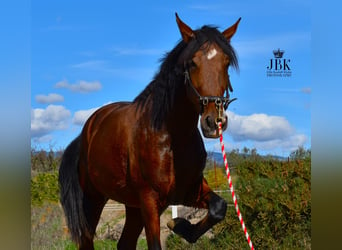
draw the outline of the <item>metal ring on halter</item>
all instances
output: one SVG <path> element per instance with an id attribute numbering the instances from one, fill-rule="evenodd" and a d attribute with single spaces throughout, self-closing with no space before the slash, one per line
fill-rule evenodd
<path id="1" fill-rule="evenodd" d="M 221 98 L 216 98 L 215 101 L 216 108 L 218 108 L 222 105 L 222 101 Z"/>
<path id="2" fill-rule="evenodd" d="M 222 107 L 222 102 L 221 98 L 216 98 L 215 101 L 216 108 L 218 111 L 218 116 L 215 120 L 216 125 L 218 125 L 221 121 L 222 123 L 222 113 L 221 115 L 222 110 L 221 105 Z"/>
<path id="3" fill-rule="evenodd" d="M 207 106 L 209 102 L 209 99 L 207 97 L 203 97 L 202 102 L 203 106 Z"/>
<path id="4" fill-rule="evenodd" d="M 215 120 L 215 124 L 218 126 L 219 123 L 222 123 L 222 117 L 217 117 Z"/>

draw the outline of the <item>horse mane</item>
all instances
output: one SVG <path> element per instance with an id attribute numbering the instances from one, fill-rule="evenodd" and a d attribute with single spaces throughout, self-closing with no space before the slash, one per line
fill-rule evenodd
<path id="1" fill-rule="evenodd" d="M 133 102 L 138 104 L 138 109 L 143 107 L 150 103 L 151 107 L 150 117 L 152 125 L 155 129 L 160 129 L 167 116 L 172 109 L 175 101 L 177 92 L 184 82 L 184 78 L 185 64 L 191 60 L 195 52 L 201 49 L 202 45 L 207 42 L 209 44 L 216 43 L 230 59 L 230 64 L 233 68 L 238 69 L 238 61 L 236 53 L 228 40 L 218 31 L 216 27 L 210 26 L 203 26 L 202 28 L 195 31 L 195 39 L 193 39 L 188 43 L 186 43 L 182 40 L 168 53 L 160 60 L 161 64 L 159 72 L 155 75 L 153 79 L 139 95 L 135 98 Z"/>

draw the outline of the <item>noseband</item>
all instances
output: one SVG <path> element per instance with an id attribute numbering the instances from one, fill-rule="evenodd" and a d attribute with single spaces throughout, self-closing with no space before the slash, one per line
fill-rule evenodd
<path id="1" fill-rule="evenodd" d="M 219 111 L 219 115 L 220 114 L 222 104 L 224 108 L 226 111 L 230 103 L 238 99 L 236 98 L 230 99 L 229 96 L 228 87 L 230 91 L 233 91 L 229 78 L 229 74 L 228 77 L 228 84 L 225 92 L 226 96 L 225 97 L 217 96 L 201 96 L 196 89 L 193 84 L 191 80 L 190 74 L 188 69 L 186 69 L 184 73 L 185 78 L 184 79 L 184 84 L 189 87 L 189 88 L 197 98 L 199 103 L 200 109 L 199 107 L 199 112 L 201 115 L 204 111 L 204 109 L 210 102 L 214 102 L 217 110 Z"/>

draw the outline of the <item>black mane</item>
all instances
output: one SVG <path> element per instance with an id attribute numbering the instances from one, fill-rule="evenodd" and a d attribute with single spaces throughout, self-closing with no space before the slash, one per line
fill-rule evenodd
<path id="1" fill-rule="evenodd" d="M 195 52 L 199 50 L 204 43 L 208 42 L 209 44 L 216 43 L 228 56 L 230 60 L 230 65 L 236 69 L 238 69 L 238 62 L 236 54 L 229 41 L 218 31 L 216 27 L 208 26 L 204 26 L 200 29 L 195 31 L 195 39 L 192 39 L 189 43 L 185 43 L 183 40 L 179 42 L 173 50 L 165 55 L 161 60 L 160 72 L 156 74 L 154 78 L 146 88 L 135 98 L 133 102 L 137 103 L 139 108 L 151 102 L 151 121 L 154 128 L 159 129 L 169 113 L 172 109 L 176 97 L 177 91 L 184 81 L 185 64 L 191 60 Z"/>

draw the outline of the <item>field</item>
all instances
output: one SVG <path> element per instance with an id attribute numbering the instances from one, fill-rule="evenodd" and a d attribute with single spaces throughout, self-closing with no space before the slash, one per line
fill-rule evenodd
<path id="1" fill-rule="evenodd" d="M 238 202 L 247 228 L 256 249 L 311 249 L 311 151 L 300 148 L 291 154 L 287 160 L 282 160 L 258 155 L 255 150 L 244 150 L 243 154 L 236 150 L 228 153 L 228 160 L 233 176 L 233 181 L 238 198 Z M 57 175 L 61 152 L 32 151 L 31 160 L 31 249 L 76 249 L 75 245 L 70 241 L 61 206 L 58 202 L 58 190 Z M 208 160 L 205 175 L 212 188 L 220 191 L 220 195 L 224 197 L 229 203 L 227 214 L 223 222 L 217 225 L 194 244 L 190 244 L 170 232 L 166 227 L 166 223 L 171 217 L 170 210 L 165 211 L 161 219 L 161 232 L 164 249 L 249 249 L 235 211 L 228 188 L 223 167 Z M 119 205 L 111 201 L 103 211 L 97 230 L 95 249 L 115 249 L 124 221 L 124 212 Z M 190 210 L 182 216 L 197 221 L 204 213 L 196 210 Z M 139 239 L 138 249 L 148 249 L 143 232 Z"/>

